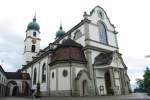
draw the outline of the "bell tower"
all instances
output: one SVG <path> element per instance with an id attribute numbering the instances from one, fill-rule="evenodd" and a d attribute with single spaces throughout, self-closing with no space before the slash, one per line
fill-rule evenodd
<path id="1" fill-rule="evenodd" d="M 29 62 L 33 60 L 33 56 L 34 58 L 39 51 L 40 49 L 40 42 L 41 40 L 39 34 L 40 36 L 40 32 L 39 29 L 40 31 L 40 26 L 39 25 L 36 21 L 36 16 L 34 16 L 33 21 L 28 24 L 26 32 L 26 36 L 24 42 L 24 51 L 23 55 L 24 59 L 23 65 L 25 65 Z"/>

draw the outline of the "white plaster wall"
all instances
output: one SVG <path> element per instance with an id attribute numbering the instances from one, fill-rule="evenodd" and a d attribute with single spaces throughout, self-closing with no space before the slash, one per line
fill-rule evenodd
<path id="1" fill-rule="evenodd" d="M 116 36 L 114 35 L 117 35 L 112 32 L 108 31 L 107 30 L 107 34 L 108 44 L 112 46 L 117 47 L 117 43 Z"/>
<path id="2" fill-rule="evenodd" d="M 89 33 L 90 39 L 94 40 L 99 42 L 100 41 L 99 32 L 98 26 L 91 24 L 89 24 Z"/>
<path id="3" fill-rule="evenodd" d="M 79 38 L 76 40 L 74 40 L 78 43 L 79 43 L 83 46 L 85 46 L 85 36 L 83 34 L 83 36 Z"/>
<path id="4" fill-rule="evenodd" d="M 107 45 L 106 45 L 92 41 L 90 41 L 90 45 L 93 46 L 97 47 L 98 48 L 110 51 L 114 51 L 118 49 Z"/>
<path id="5" fill-rule="evenodd" d="M 91 53 L 92 59 L 92 64 L 94 64 L 95 57 L 99 55 L 101 52 L 99 51 L 91 50 L 92 55 Z"/>
<path id="6" fill-rule="evenodd" d="M 70 68 L 68 67 L 59 67 L 58 70 L 58 90 L 70 90 Z M 65 78 L 63 75 L 63 70 L 67 70 L 68 72 L 68 74 Z"/>
<path id="7" fill-rule="evenodd" d="M 51 71 L 50 69 L 50 89 L 51 91 L 55 91 L 56 89 L 56 69 L 52 69 Z M 52 74 L 54 71 L 54 78 L 52 78 Z"/>
<path id="8" fill-rule="evenodd" d="M 81 69 L 82 71 L 84 68 L 77 67 L 75 68 L 75 72 L 76 78 L 77 76 Z"/>
<path id="9" fill-rule="evenodd" d="M 33 59 L 34 58 L 31 58 L 36 56 L 36 53 L 26 52 L 24 55 L 24 60 L 27 61 L 32 61 Z"/>
<path id="10" fill-rule="evenodd" d="M 96 77 L 104 77 L 105 71 L 106 70 L 99 69 L 95 69 L 95 73 Z"/>

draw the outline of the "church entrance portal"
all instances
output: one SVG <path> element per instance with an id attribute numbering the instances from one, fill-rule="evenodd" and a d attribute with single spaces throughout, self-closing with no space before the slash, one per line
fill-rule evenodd
<path id="1" fill-rule="evenodd" d="M 18 86 L 14 86 L 12 93 L 12 96 L 18 96 L 19 90 Z"/>
<path id="2" fill-rule="evenodd" d="M 88 83 L 85 79 L 82 83 L 83 91 L 83 96 L 87 96 L 88 94 Z"/>
<path id="3" fill-rule="evenodd" d="M 106 86 L 107 94 L 110 94 L 111 90 L 111 84 L 110 73 L 111 72 L 107 71 L 105 73 L 105 82 Z"/>

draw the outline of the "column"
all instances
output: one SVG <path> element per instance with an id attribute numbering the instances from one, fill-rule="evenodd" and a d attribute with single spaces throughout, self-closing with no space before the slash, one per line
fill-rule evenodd
<path id="1" fill-rule="evenodd" d="M 122 94 L 125 94 L 125 81 L 124 77 L 125 79 L 123 69 L 119 70 L 121 71 L 121 75 L 122 85 Z"/>
<path id="2" fill-rule="evenodd" d="M 111 88 L 114 92 L 114 95 L 115 93 L 114 89 L 115 91 L 115 87 L 114 76 L 114 70 L 113 72 L 114 69 L 113 68 L 109 68 L 110 75 L 111 83 Z"/>
<path id="3" fill-rule="evenodd" d="M 94 70 L 94 69 L 92 65 L 91 51 L 92 50 L 87 49 L 89 50 L 86 50 L 85 54 L 86 52 L 87 61 L 87 65 L 88 71 L 90 75 L 92 85 L 91 90 L 91 95 L 96 95 L 95 91 L 96 93 L 95 89 L 96 91 L 95 86 L 94 73 L 93 74 Z"/>

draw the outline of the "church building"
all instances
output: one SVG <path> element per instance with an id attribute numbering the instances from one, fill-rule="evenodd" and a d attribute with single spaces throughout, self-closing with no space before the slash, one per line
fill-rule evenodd
<path id="1" fill-rule="evenodd" d="M 54 42 L 49 44 L 48 46 L 43 49 L 40 49 L 40 42 L 42 41 L 40 38 L 40 25 L 37 23 L 36 16 L 32 19 L 34 20 L 28 24 L 26 32 L 26 36 L 24 42 L 24 51 L 23 55 L 24 59 L 23 66 L 21 70 L 20 69 L 21 73 L 28 73 L 31 79 L 29 83 L 30 88 L 36 92 L 38 83 L 40 87 L 40 95 L 43 96 L 89 96 L 104 95 L 108 95 L 112 94 L 115 95 L 128 94 L 130 90 L 130 80 L 127 74 L 127 67 L 123 61 L 122 56 L 119 52 L 117 37 L 118 32 L 116 32 L 115 27 L 110 21 L 104 9 L 99 6 L 94 7 L 90 13 L 85 12 L 81 21 L 67 32 L 63 31 L 62 24 L 59 29 L 56 33 L 56 37 Z"/>

